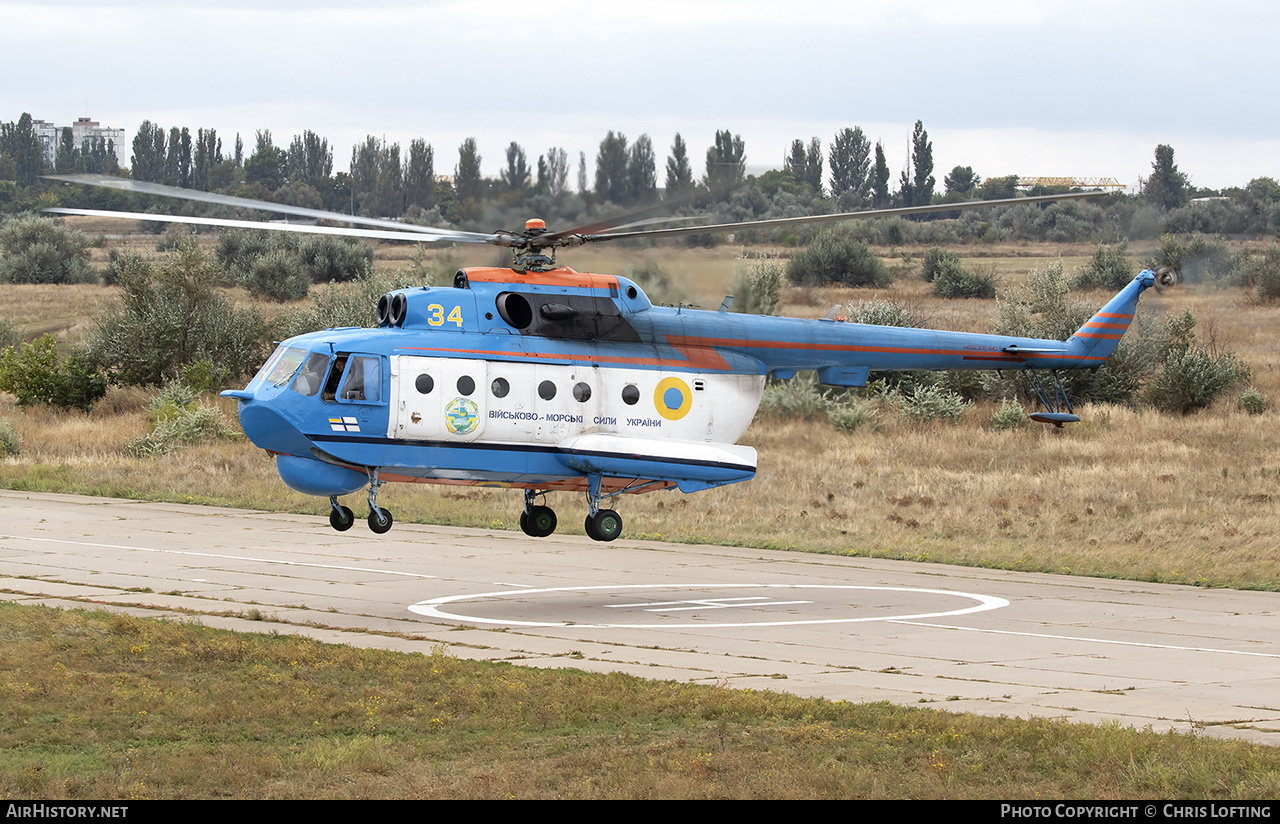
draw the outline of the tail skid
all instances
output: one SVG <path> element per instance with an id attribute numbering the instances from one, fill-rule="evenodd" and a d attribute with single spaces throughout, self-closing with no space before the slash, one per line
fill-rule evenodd
<path id="1" fill-rule="evenodd" d="M 1035 369 L 1028 369 L 1025 373 L 1032 389 L 1044 410 L 1029 414 L 1030 419 L 1040 422 L 1050 423 L 1059 428 L 1066 423 L 1078 422 L 1080 418 L 1075 413 L 1055 369 L 1051 371 L 1053 386 L 1047 388 Z"/>

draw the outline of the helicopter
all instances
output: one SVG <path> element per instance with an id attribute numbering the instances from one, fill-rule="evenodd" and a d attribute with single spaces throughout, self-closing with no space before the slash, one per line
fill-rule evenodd
<path id="1" fill-rule="evenodd" d="M 266 211 L 348 225 L 344 227 L 62 208 L 47 212 L 424 242 L 484 243 L 514 250 L 512 266 L 459 268 L 450 286 L 397 289 L 379 298 L 376 328 L 323 329 L 282 341 L 245 388 L 220 393 L 237 401 L 243 430 L 253 443 L 274 456 L 282 482 L 304 494 L 329 498 L 331 528 L 346 531 L 356 515 L 338 497 L 366 490 L 369 529 L 380 535 L 392 527 L 393 515 L 376 500 L 381 486 L 392 481 L 524 489 L 520 528 L 532 538 L 552 535 L 559 520 L 545 498 L 551 491 L 586 494 L 585 532 L 593 541 L 613 541 L 623 533 L 623 519 L 612 507 L 621 496 L 673 489 L 687 493 L 750 480 L 757 473 L 757 451 L 737 442 L 754 418 L 768 378 L 787 379 L 810 369 L 824 387 L 865 387 L 872 373 L 906 370 L 1013 370 L 1026 374 L 1042 409 L 1029 417 L 1058 426 L 1077 420 L 1057 372 L 1098 367 L 1112 354 L 1132 320 L 1141 292 L 1174 281 L 1172 271 L 1143 270 L 1066 341 L 848 323 L 833 312 L 818 320 L 728 313 L 732 295 L 716 310 L 654 305 L 637 283 L 623 276 L 583 273 L 555 262 L 556 249 L 625 238 L 652 238 L 1064 200 L 1101 194 L 1090 192 L 721 224 L 654 228 L 647 212 L 557 232 L 534 218 L 520 231 L 471 232 L 434 228 L 95 175 L 61 175 L 51 179 Z"/>

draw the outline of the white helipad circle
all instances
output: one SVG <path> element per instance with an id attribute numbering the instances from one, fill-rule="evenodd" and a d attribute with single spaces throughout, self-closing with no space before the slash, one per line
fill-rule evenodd
<path id="1" fill-rule="evenodd" d="M 786 626 L 901 621 L 933 619 L 966 615 L 1009 606 L 1009 601 L 999 597 L 955 591 L 914 588 L 846 585 L 754 584 L 637 584 L 563 587 L 535 589 L 514 589 L 494 592 L 449 596 L 421 601 L 409 607 L 409 611 L 422 616 L 478 624 L 536 627 L 641 628 L 714 628 Z M 877 616 L 750 621 L 681 623 L 669 622 L 657 623 L 557 621 L 534 621 L 487 617 L 463 614 L 456 610 L 445 610 L 445 606 L 485 600 L 524 598 L 548 593 L 662 590 L 710 590 L 728 588 L 742 590 L 839 590 L 885 592 L 962 598 L 976 601 L 973 605 L 952 610 Z M 702 598 L 662 604 L 688 603 L 690 607 L 674 607 L 669 611 L 697 609 L 700 604 L 707 610 L 727 608 L 729 600 L 749 601 L 754 599 L 724 599 Z M 767 603 L 744 604 L 739 607 L 756 608 L 771 605 Z"/>

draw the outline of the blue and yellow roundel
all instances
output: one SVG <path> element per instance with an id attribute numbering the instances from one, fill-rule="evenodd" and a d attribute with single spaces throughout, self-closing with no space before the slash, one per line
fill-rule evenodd
<path id="1" fill-rule="evenodd" d="M 672 421 L 682 419 L 690 410 L 692 403 L 692 393 L 688 385 L 680 379 L 675 377 L 668 377 L 658 384 L 654 394 L 654 404 L 659 414 L 664 418 Z"/>

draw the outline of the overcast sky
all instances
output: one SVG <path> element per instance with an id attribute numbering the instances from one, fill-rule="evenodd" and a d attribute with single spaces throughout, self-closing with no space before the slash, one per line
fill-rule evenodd
<path id="1" fill-rule="evenodd" d="M 883 141 L 895 183 L 917 118 L 930 133 L 938 182 L 955 165 L 971 165 L 982 178 L 1009 174 L 1107 176 L 1130 184 L 1149 174 L 1156 144 L 1172 144 L 1179 167 L 1199 187 L 1243 185 L 1256 176 L 1280 177 L 1280 115 L 1275 102 L 1280 3 L 1257 0 L 1053 0 L 762 0 L 636 0 L 610 3 L 564 0 L 396 2 L 335 0 L 182 2 L 178 0 L 49 0 L 28 4 L 0 1 L 0 49 L 7 70 L 0 86 L 0 120 L 13 121 L 23 112 L 63 125 L 85 115 L 133 135 L 144 118 L 164 126 L 215 127 L 229 153 L 237 131 L 251 149 L 256 129 L 270 129 L 278 146 L 308 128 L 331 141 L 337 171 L 348 167 L 352 146 L 371 134 L 403 145 L 420 136 L 435 147 L 437 172 L 451 173 L 463 138 L 476 136 L 487 175 L 496 175 L 511 140 L 525 147 L 531 164 L 552 145 L 587 154 L 589 173 L 600 141 L 608 130 L 652 137 L 661 165 L 676 131 L 687 140 L 697 174 L 717 128 L 743 136 L 750 172 L 778 167 L 792 139 L 818 136 L 827 147 L 837 129 L 860 125 L 872 141 Z"/>

